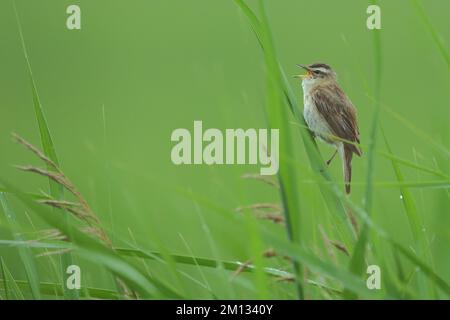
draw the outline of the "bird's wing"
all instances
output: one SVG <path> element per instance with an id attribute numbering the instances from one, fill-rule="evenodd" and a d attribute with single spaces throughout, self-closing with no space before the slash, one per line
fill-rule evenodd
<path id="1" fill-rule="evenodd" d="M 311 94 L 311 97 L 317 110 L 326 122 L 334 135 L 340 138 L 350 141 L 359 143 L 359 131 L 356 116 L 356 110 L 341 88 L 337 85 L 328 85 L 324 86 L 320 86 L 314 89 Z M 360 155 L 360 150 L 355 145 L 352 151 Z"/>

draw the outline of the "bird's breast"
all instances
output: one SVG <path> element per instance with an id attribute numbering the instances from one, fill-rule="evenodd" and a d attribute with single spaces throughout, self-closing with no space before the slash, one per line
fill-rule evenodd
<path id="1" fill-rule="evenodd" d="M 304 111 L 303 113 L 305 121 L 311 131 L 312 131 L 319 137 L 326 142 L 330 141 L 329 137 L 332 133 L 326 121 L 318 111 L 312 99 L 309 94 L 304 94 Z"/>

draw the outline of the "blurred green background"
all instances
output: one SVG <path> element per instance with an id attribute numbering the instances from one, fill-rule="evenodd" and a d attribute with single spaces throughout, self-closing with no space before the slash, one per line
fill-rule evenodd
<path id="1" fill-rule="evenodd" d="M 113 242 L 125 240 L 147 249 L 167 248 L 167 252 L 245 262 L 251 258 L 256 244 L 248 234 L 262 226 L 281 234 L 285 233 L 281 226 L 254 219 L 251 214 L 236 213 L 234 208 L 255 203 L 280 201 L 276 190 L 259 182 L 242 179 L 242 174 L 259 172 L 259 166 L 174 166 L 170 160 L 171 132 L 178 127 L 192 129 L 194 120 L 202 120 L 204 128 L 266 128 L 265 68 L 262 53 L 246 18 L 232 1 L 183 0 L 106 0 L 84 1 L 46 0 L 33 1 L 17 0 L 16 4 L 35 81 L 63 170 L 79 188 L 108 230 Z M 379 1 L 382 11 L 381 50 L 383 60 L 380 120 L 395 155 L 421 166 L 449 173 L 449 68 L 410 0 L 389 1 Z M 289 76 L 298 74 L 297 63 L 327 62 L 336 70 L 340 83 L 357 108 L 363 149 L 367 149 L 373 111 L 374 62 L 372 34 L 366 27 L 368 2 L 358 0 L 268 1 L 267 8 L 280 61 Z M 49 189 L 46 179 L 15 170 L 13 164 L 40 164 L 35 157 L 11 140 L 10 132 L 15 132 L 40 147 L 39 133 L 33 109 L 32 96 L 12 2 L 0 1 L 0 176 L 31 193 Z M 219 298 L 293 298 L 296 294 L 292 283 L 270 280 L 265 292 L 252 275 L 240 275 L 233 280 L 230 272 L 192 266 L 176 265 L 186 276 L 177 279 L 162 263 L 148 262 L 147 266 L 152 274 L 180 288 L 190 298 L 211 298 L 211 290 Z M 450 282 L 450 237 L 449 194 L 448 185 L 440 188 L 411 188 L 433 258 L 434 271 Z M 327 254 L 318 225 L 332 235 L 334 226 L 316 185 L 310 179 L 311 171 L 300 137 L 292 119 L 298 165 L 299 196 L 303 217 L 303 242 L 308 251 L 326 259 Z M 409 247 L 412 238 L 390 161 L 376 153 L 375 158 L 373 220 L 397 240 Z M 450 37 L 448 17 L 450 2 L 442 0 L 423 1 L 425 12 L 447 47 Z M 357 204 L 363 205 L 367 163 L 365 156 L 353 160 L 353 184 L 351 198 Z M 84 267 L 83 285 L 111 287 L 111 279 L 93 263 L 81 262 Z M 16 249 L 0 247 L 0 254 L 17 279 L 25 278 Z M 81 7 L 82 30 L 68 30 L 66 9 L 72 3 Z M 419 182 L 440 180 L 435 176 L 409 168 L 402 168 L 406 181 Z M 46 257 L 37 258 L 42 280 L 53 281 Z M 32 229 L 22 207 L 14 204 L 25 235 Z M 185 193 L 191 193 L 223 209 L 222 213 L 200 204 Z M 339 159 L 332 164 L 330 170 L 336 181 L 342 181 L 341 164 Z M 0 213 L 0 238 L 11 238 L 4 216 Z M 301 87 L 294 79 L 290 79 L 298 99 L 302 99 Z M 286 269 L 288 264 L 280 259 L 264 263 Z M 335 251 L 341 268 L 346 268 L 348 258 Z M 36 228 L 46 228 L 37 217 L 28 213 Z M 333 152 L 329 146 L 319 145 L 325 158 Z M 378 264 L 377 255 L 370 255 L 368 264 Z M 386 150 L 379 135 L 377 150 Z M 324 298 L 312 290 L 308 298 Z"/>

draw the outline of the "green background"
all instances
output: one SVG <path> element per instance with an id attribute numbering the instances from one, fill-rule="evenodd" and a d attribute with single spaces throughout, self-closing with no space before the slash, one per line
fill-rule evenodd
<path id="1" fill-rule="evenodd" d="M 265 66 L 262 52 L 245 16 L 232 1 L 186 0 L 101 0 L 87 1 L 45 0 L 33 1 L 17 0 L 16 4 L 36 85 L 63 171 L 78 187 L 102 222 L 114 243 L 125 241 L 149 250 L 165 249 L 169 253 L 245 262 L 266 248 L 257 240 L 261 226 L 279 235 L 285 234 L 283 227 L 253 217 L 251 213 L 237 213 L 234 208 L 254 203 L 279 202 L 278 191 L 257 181 L 242 179 L 242 174 L 259 172 L 259 166 L 176 166 L 170 161 L 171 133 L 176 128 L 193 129 L 193 120 L 202 120 L 204 128 L 266 128 Z M 411 0 L 379 1 L 382 12 L 381 48 L 382 58 L 380 121 L 395 155 L 418 165 L 449 173 L 449 69 Z M 301 86 L 290 76 L 299 73 L 296 63 L 326 62 L 336 70 L 340 83 L 357 108 L 363 149 L 367 150 L 374 111 L 372 97 L 375 78 L 373 35 L 366 27 L 368 2 L 357 0 L 329 1 L 268 1 L 267 9 L 280 63 L 288 75 L 298 101 L 302 101 Z M 12 165 L 27 164 L 42 165 L 33 155 L 12 141 L 10 133 L 15 132 L 40 147 L 39 133 L 33 109 L 32 95 L 12 1 L 0 1 L 0 176 L 29 192 L 48 191 L 48 182 L 43 178 L 16 170 Z M 145 268 L 152 276 L 167 282 L 190 298 L 296 298 L 293 283 L 244 274 L 233 278 L 230 271 L 177 264 L 169 269 L 164 263 L 148 261 Z M 302 212 L 302 242 L 307 251 L 346 270 L 349 258 L 334 249 L 335 263 L 326 251 L 319 225 L 333 238 L 335 227 L 315 181 L 311 179 L 311 170 L 293 116 L 291 123 L 298 168 L 299 199 Z M 410 189 L 420 216 L 436 273 L 450 282 L 450 226 L 448 182 L 438 187 L 418 187 Z M 413 240 L 390 160 L 375 153 L 373 220 L 407 248 Z M 448 16 L 450 1 L 432 0 L 423 2 L 424 11 L 447 48 L 450 38 Z M 80 259 L 83 286 L 112 288 L 112 280 L 97 264 Z M 353 160 L 353 182 L 351 200 L 363 206 L 367 171 L 367 156 Z M 14 248 L 0 247 L 0 254 L 16 279 L 25 279 L 21 261 Z M 406 287 L 421 298 L 444 298 L 442 291 L 435 294 L 417 289 L 414 267 L 404 262 L 405 273 L 410 276 Z M 82 30 L 67 30 L 66 9 L 71 3 L 81 6 Z M 405 180 L 410 182 L 445 181 L 442 177 L 402 167 Z M 24 235 L 32 239 L 37 237 L 21 205 L 12 200 Z M 48 257 L 36 259 L 42 281 L 57 282 L 48 267 Z M 289 263 L 281 258 L 263 260 L 265 264 L 290 271 Z M 4 216 L 0 213 L 0 235 L 3 240 L 12 238 Z M 314 287 L 307 290 L 307 298 L 320 299 L 330 297 Z M 342 180 L 340 159 L 329 168 L 336 181 Z M 392 253 L 386 248 L 386 267 L 396 274 Z M 36 228 L 43 229 L 47 226 L 32 212 L 27 212 Z M 380 264 L 379 255 L 371 253 L 365 261 L 369 264 Z M 332 148 L 321 144 L 320 148 L 325 158 L 332 154 Z M 376 146 L 377 151 L 387 151 L 380 134 Z M 390 280 L 383 278 L 383 287 L 379 296 L 384 297 Z M 316 281 L 324 279 L 314 271 L 307 276 Z M 247 1 L 254 8 L 257 2 Z"/>

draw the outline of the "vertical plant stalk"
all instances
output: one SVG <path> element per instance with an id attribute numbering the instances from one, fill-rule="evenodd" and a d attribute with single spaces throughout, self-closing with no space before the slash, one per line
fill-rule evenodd
<path id="1" fill-rule="evenodd" d="M 283 208 L 288 236 L 291 242 L 300 244 L 300 209 L 298 201 L 298 192 L 294 174 L 295 170 L 292 161 L 288 160 L 293 158 L 292 151 L 292 141 L 289 130 L 287 109 L 284 106 L 284 93 L 282 89 L 282 79 L 272 39 L 263 1 L 259 2 L 262 13 L 262 17 L 260 21 L 249 7 L 241 0 L 235 0 L 235 2 L 249 19 L 252 27 L 264 52 L 264 57 L 267 73 L 267 106 L 266 111 L 270 127 L 279 129 L 281 134 L 280 149 L 280 161 L 278 177 Z M 300 299 L 304 299 L 302 266 L 297 262 L 293 264 L 296 274 L 296 284 L 298 295 Z"/>
<path id="2" fill-rule="evenodd" d="M 25 247 L 18 248 L 19 255 L 23 265 L 30 289 L 33 298 L 37 300 L 41 299 L 39 281 L 39 277 L 33 255 L 30 249 Z M 24 241 L 23 237 L 20 235 L 15 213 L 11 208 L 8 203 L 6 195 L 0 192 L 0 203 L 3 208 L 4 213 L 6 217 L 6 220 L 11 230 L 13 237 L 16 241 Z"/>
<path id="3" fill-rule="evenodd" d="M 420 216 L 415 205 L 413 197 L 408 187 L 404 187 L 400 186 L 401 199 L 407 216 L 414 241 L 417 248 L 417 256 L 425 256 L 425 262 L 429 265 L 430 269 L 434 272 L 432 256 L 429 249 L 426 237 L 423 231 L 424 222 Z M 426 281 L 425 276 L 421 274 L 419 277 L 419 285 L 422 290 L 425 290 L 427 285 L 429 292 L 434 293 L 434 298 L 437 299 L 437 293 L 434 285 L 433 284 L 435 279 L 431 278 Z M 391 159 L 391 162 L 397 181 L 401 184 L 404 180 L 403 174 L 396 160 Z M 392 149 L 381 125 L 380 127 L 384 140 L 388 152 L 392 154 Z M 428 294 L 424 297 L 429 297 Z"/>
<path id="4" fill-rule="evenodd" d="M 374 61 L 375 76 L 374 81 L 374 100 L 373 104 L 374 108 L 367 153 L 368 165 L 366 177 L 365 202 L 365 211 L 369 217 L 371 216 L 373 197 L 373 178 L 375 167 L 375 150 L 377 138 L 377 132 L 380 110 L 381 83 L 382 73 L 382 60 L 381 37 L 381 30 L 376 29 L 371 31 L 373 35 Z M 352 273 L 356 275 L 361 275 L 363 271 L 366 248 L 369 236 L 369 227 L 363 219 L 362 224 L 361 232 L 355 247 L 350 264 L 349 268 Z M 347 291 L 344 295 L 347 298 L 356 298 L 356 296 Z M 370 4 L 377 4 L 378 0 L 372 0 Z"/>
<path id="5" fill-rule="evenodd" d="M 5 293 L 5 299 L 8 300 L 10 299 L 10 297 L 7 279 L 6 280 L 6 275 L 5 271 L 3 267 L 3 259 L 0 255 L 0 275 L 2 279 L 3 285 L 3 289 Z"/>
<path id="6" fill-rule="evenodd" d="M 13 5 L 22 48 L 27 67 L 28 75 L 31 83 L 33 100 L 35 114 L 39 129 L 41 142 L 45 155 L 57 165 L 59 165 L 58 159 L 51 135 L 43 109 L 39 97 L 27 51 L 23 35 L 23 33 L 20 21 L 15 2 L 13 0 Z M 74 263 L 72 253 L 68 252 L 61 255 L 61 271 L 63 275 L 63 285 L 65 297 L 69 299 L 78 299 L 79 295 L 77 290 L 68 290 L 65 283 L 67 277 L 66 274 L 66 268 Z M 63 187 L 49 179 L 50 194 L 55 199 L 63 199 Z M 65 216 L 65 221 L 68 227 L 68 214 L 64 212 Z M 53 169 L 47 165 L 48 171 Z"/>
<path id="7" fill-rule="evenodd" d="M 287 109 L 284 106 L 284 100 L 281 82 L 281 75 L 279 71 L 279 65 L 276 56 L 276 52 L 271 35 L 268 18 L 263 0 L 260 0 L 262 41 L 264 47 L 266 51 L 264 57 L 267 70 L 267 112 L 270 128 L 277 128 L 281 131 L 280 138 L 280 162 L 278 175 L 280 187 L 280 193 L 284 209 L 289 240 L 301 246 L 301 242 L 300 225 L 301 227 L 300 207 L 298 201 L 298 192 L 295 175 L 295 168 L 293 164 L 289 159 L 293 158 L 292 149 L 293 151 L 292 140 L 289 130 Z M 303 268 L 297 261 L 294 265 L 298 295 L 300 299 L 304 299 L 303 280 Z"/>

